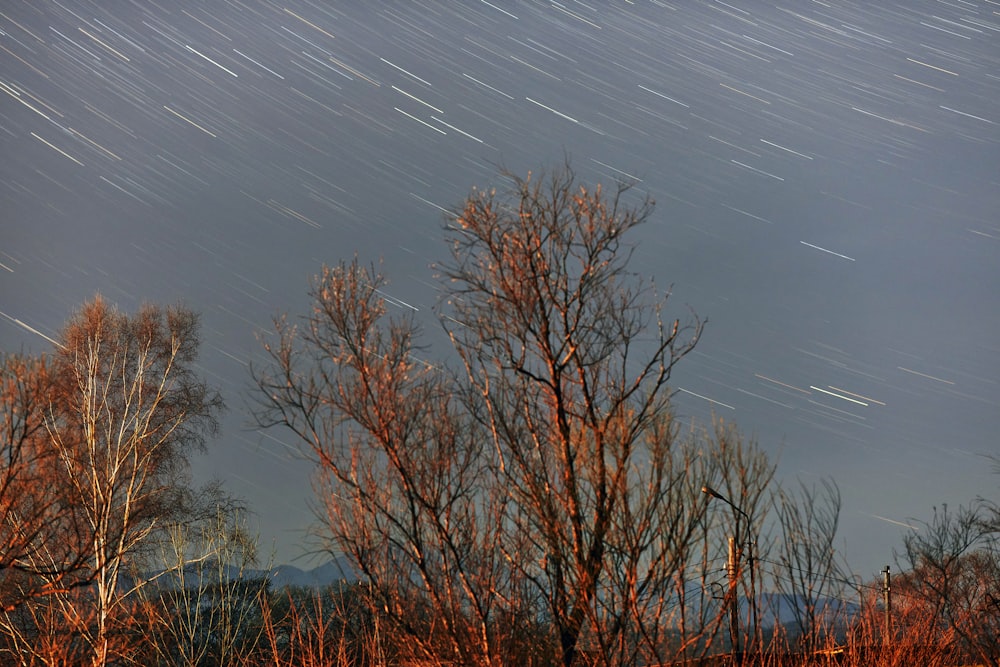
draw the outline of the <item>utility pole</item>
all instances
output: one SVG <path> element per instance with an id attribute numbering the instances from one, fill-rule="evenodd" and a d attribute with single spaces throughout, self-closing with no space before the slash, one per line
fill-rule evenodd
<path id="1" fill-rule="evenodd" d="M 883 571 L 884 578 L 883 583 L 884 607 L 884 643 L 888 646 L 891 642 L 891 598 L 890 575 L 890 568 L 887 564 Z"/>
<path id="2" fill-rule="evenodd" d="M 730 629 L 734 657 L 738 654 L 740 645 L 739 622 L 738 587 L 739 577 L 739 569 L 738 554 L 735 536 L 730 536 L 728 543 L 728 558 L 727 565 L 730 581 L 730 592 L 729 596 L 730 614 Z"/>
<path id="3" fill-rule="evenodd" d="M 729 537 L 727 567 L 730 580 L 729 602 L 730 620 L 730 627 L 734 659 L 739 652 L 741 641 L 739 631 L 739 584 L 742 553 L 742 540 L 738 545 L 740 523 L 737 517 L 736 526 L 736 535 Z M 750 534 L 753 526 L 752 521 L 745 511 L 728 498 L 706 484 L 702 488 L 702 492 L 712 498 L 720 499 L 734 509 L 746 522 L 748 535 L 747 546 L 749 553 L 748 561 L 750 565 L 750 604 L 753 610 L 753 637 L 747 640 L 753 650 L 758 648 L 755 642 L 758 624 L 754 584 L 754 562 L 752 552 L 753 540 Z"/>

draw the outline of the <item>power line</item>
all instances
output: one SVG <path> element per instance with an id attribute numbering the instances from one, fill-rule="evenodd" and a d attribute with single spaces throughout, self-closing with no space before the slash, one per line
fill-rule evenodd
<path id="1" fill-rule="evenodd" d="M 864 590 L 872 591 L 880 593 L 884 592 L 884 583 L 870 584 L 860 583 L 854 580 L 846 579 L 829 575 L 818 575 L 809 570 L 803 569 L 787 563 L 781 563 L 762 558 L 757 558 L 755 560 L 782 568 L 802 573 L 807 575 L 815 579 L 821 579 L 844 584 L 860 592 Z M 915 599 L 921 599 L 922 597 L 919 593 L 906 591 L 894 590 L 896 594 Z M 795 580 L 790 577 L 783 576 L 776 572 L 771 572 L 772 576 L 777 579 L 782 579 L 796 584 Z"/>
<path id="2" fill-rule="evenodd" d="M 762 558 L 755 558 L 759 562 L 766 563 L 786 569 L 802 573 L 816 579 L 821 579 L 835 582 L 847 585 L 858 590 L 863 589 L 878 591 L 882 590 L 881 585 L 877 585 L 860 583 L 855 580 L 847 579 L 830 575 L 818 575 L 811 571 L 797 567 L 788 563 L 782 563 Z M 774 573 L 773 573 L 776 578 L 783 578 Z M 790 577 L 788 580 L 793 581 Z"/>

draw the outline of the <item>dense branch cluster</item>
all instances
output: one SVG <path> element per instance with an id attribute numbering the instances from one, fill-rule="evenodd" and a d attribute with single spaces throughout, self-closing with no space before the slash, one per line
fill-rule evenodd
<path id="1" fill-rule="evenodd" d="M 692 605 L 686 593 L 691 580 L 707 576 L 721 543 L 709 538 L 712 521 L 698 491 L 704 482 L 716 483 L 743 501 L 757 501 L 774 471 L 763 455 L 723 424 L 710 433 L 682 432 L 671 410 L 668 382 L 676 363 L 695 346 L 703 325 L 699 319 L 663 321 L 665 299 L 627 270 L 633 248 L 625 239 L 653 210 L 649 199 L 630 205 L 631 185 L 587 188 L 567 166 L 538 177 L 506 174 L 507 190 L 475 191 L 445 226 L 451 259 L 439 266 L 442 297 L 437 311 L 458 364 L 422 362 L 418 354 L 419 329 L 413 315 L 390 312 L 384 275 L 355 261 L 324 270 L 312 286 L 313 310 L 301 327 L 278 321 L 278 342 L 267 347 L 272 364 L 255 375 L 264 398 L 258 415 L 261 425 L 289 427 L 312 453 L 319 466 L 318 484 L 333 548 L 348 555 L 372 585 L 372 610 L 410 641 L 415 658 L 444 659 L 465 664 L 622 664 L 665 660 L 710 646 L 719 630 L 720 605 Z"/>
<path id="2" fill-rule="evenodd" d="M 504 187 L 475 191 L 445 221 L 449 258 L 437 266 L 441 284 L 436 316 L 451 344 L 450 354 L 428 363 L 414 312 L 394 310 L 384 274 L 355 260 L 324 269 L 311 285 L 312 310 L 299 327 L 280 319 L 267 363 L 254 371 L 260 391 L 259 425 L 291 429 L 317 464 L 317 490 L 331 550 L 347 555 L 369 585 L 362 598 L 372 618 L 403 641 L 400 657 L 418 664 L 659 664 L 743 647 L 746 654 L 774 655 L 779 646 L 801 651 L 800 657 L 845 640 L 850 627 L 862 633 L 860 661 L 892 657 L 870 650 L 885 638 L 865 605 L 840 602 L 849 583 L 835 546 L 840 507 L 839 491 L 832 481 L 792 491 L 772 488 L 774 464 L 726 423 L 682 430 L 671 406 L 670 375 L 700 337 L 703 322 L 693 315 L 685 321 L 663 317 L 667 298 L 628 270 L 635 247 L 629 239 L 654 210 L 651 199 L 636 198 L 630 183 L 588 187 L 566 166 L 539 175 L 503 173 Z M 708 508 L 705 484 L 733 510 Z M 737 540 L 724 569 L 726 536 Z M 758 580 L 779 593 L 758 596 Z"/>
<path id="3" fill-rule="evenodd" d="M 330 552 L 346 557 L 358 577 L 323 590 L 272 590 L 239 506 L 214 486 L 195 491 L 187 479 L 191 458 L 215 432 L 222 398 L 197 375 L 198 319 L 189 309 L 147 306 L 128 316 L 97 297 L 70 318 L 49 355 L 4 354 L 0 366 L 0 662 L 27 665 L 428 665 L 498 666 L 721 664 L 987 664 L 1000 667 L 1000 510 L 983 498 L 957 510 L 942 509 L 904 538 L 891 598 L 876 584 L 852 580 L 836 546 L 842 497 L 832 480 L 786 487 L 775 483 L 775 464 L 728 422 L 683 426 L 672 404 L 671 376 L 702 335 L 703 319 L 666 317 L 669 296 L 631 271 L 636 230 L 651 216 L 654 206 L 628 183 L 588 186 L 568 166 L 524 177 L 503 171 L 503 188 L 474 191 L 446 220 L 447 259 L 438 265 L 440 297 L 434 314 L 443 334 L 426 347 L 417 313 L 399 308 L 380 269 L 355 260 L 324 268 L 310 285 L 311 309 L 301 321 L 277 318 L 274 337 L 264 337 L 264 362 L 252 368 L 258 425 L 290 431 L 315 465 L 320 527 Z"/>

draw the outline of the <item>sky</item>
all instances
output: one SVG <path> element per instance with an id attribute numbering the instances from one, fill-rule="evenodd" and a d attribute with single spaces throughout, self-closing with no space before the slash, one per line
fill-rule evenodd
<path id="1" fill-rule="evenodd" d="M 834 478 L 843 495 L 839 549 L 858 576 L 873 579 L 901 545 L 901 535 L 939 506 L 1000 497 L 1000 477 L 986 455 L 1000 455 L 1000 5 L 984 0 L 880 2 L 556 1 L 358 2 L 5 0 L 0 15 L 0 349 L 43 352 L 71 313 L 98 292 L 127 312 L 145 301 L 185 304 L 202 314 L 201 373 L 223 392 L 229 406 L 220 435 L 194 463 L 197 479 L 220 478 L 255 510 L 262 551 L 280 562 L 301 562 L 315 503 L 309 466 L 288 433 L 257 431 L 247 408 L 252 384 L 247 365 L 262 358 L 260 342 L 275 315 L 306 313 L 309 278 L 339 260 L 381 261 L 393 297 L 416 309 L 426 329 L 434 329 L 434 261 L 445 258 L 442 210 L 458 205 L 473 187 L 495 185 L 500 164 L 520 174 L 559 164 L 567 154 L 581 179 L 592 184 L 626 177 L 658 203 L 650 221 L 636 232 L 632 270 L 672 292 L 667 314 L 685 317 L 689 307 L 709 322 L 697 349 L 674 371 L 675 409 L 685 420 L 730 419 L 778 462 L 778 478 L 789 483 Z"/>

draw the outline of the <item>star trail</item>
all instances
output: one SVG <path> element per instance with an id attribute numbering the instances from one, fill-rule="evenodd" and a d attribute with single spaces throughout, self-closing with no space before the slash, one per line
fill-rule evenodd
<path id="1" fill-rule="evenodd" d="M 679 317 L 687 304 L 710 322 L 703 339 L 674 375 L 677 410 L 686 420 L 722 416 L 759 440 L 778 460 L 780 478 L 833 476 L 844 494 L 841 541 L 848 561 L 866 577 L 888 562 L 908 517 L 928 517 L 932 506 L 995 496 L 1000 481 L 983 455 L 1000 454 L 1000 104 L 1000 3 L 988 1 L 836 2 L 405 2 L 101 2 L 7 1 L 0 9 L 0 341 L 6 350 L 43 350 L 75 307 L 98 292 L 128 311 L 143 301 L 182 302 L 202 313 L 204 376 L 223 390 L 230 407 L 219 439 L 195 473 L 220 477 L 258 513 L 262 542 L 286 562 L 299 554 L 311 518 L 309 468 L 284 441 L 252 429 L 248 407 L 249 373 L 273 315 L 304 312 L 308 277 L 340 259 L 380 260 L 393 283 L 386 297 L 433 328 L 434 261 L 445 254 L 439 237 L 444 213 L 471 190 L 495 184 L 498 164 L 521 173 L 570 159 L 588 182 L 630 179 L 658 202 L 652 221 L 638 233 L 633 269 L 671 289 Z"/>

